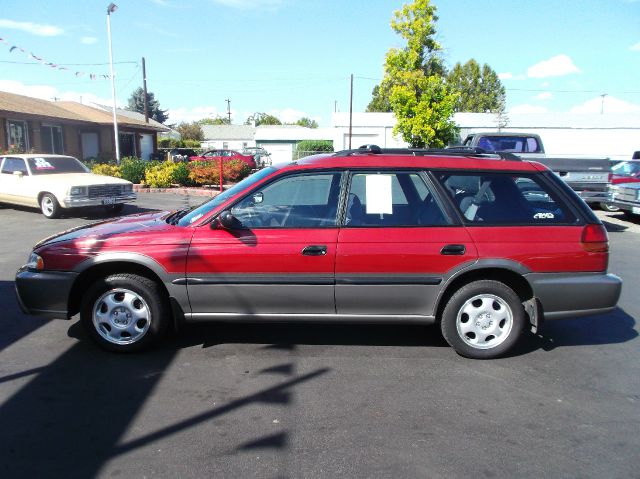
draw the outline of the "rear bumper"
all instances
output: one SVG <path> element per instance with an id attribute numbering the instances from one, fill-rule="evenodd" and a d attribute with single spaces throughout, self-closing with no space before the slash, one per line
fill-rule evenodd
<path id="1" fill-rule="evenodd" d="M 604 313 L 611 311 L 616 307 L 621 292 L 622 280 L 613 274 L 599 273 L 533 273 L 526 276 L 533 289 L 534 295 L 539 300 L 542 307 L 545 320 L 549 320 L 588 315 Z"/>
<path id="2" fill-rule="evenodd" d="M 610 200 L 610 194 L 608 188 L 608 184 L 570 184 L 571 188 L 587 203 L 595 203 L 606 202 Z"/>
<path id="3" fill-rule="evenodd" d="M 37 315 L 55 319 L 68 319 L 68 302 L 70 290 L 79 273 L 67 272 L 34 272 L 23 267 L 16 273 L 15 284 L 16 294 L 20 307 L 25 314 Z"/>

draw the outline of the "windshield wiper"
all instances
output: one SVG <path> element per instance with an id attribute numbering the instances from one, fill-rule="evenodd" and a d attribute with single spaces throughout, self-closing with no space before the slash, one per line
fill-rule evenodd
<path id="1" fill-rule="evenodd" d="M 192 208 L 187 208 L 185 209 L 179 210 L 173 213 L 169 216 L 167 217 L 166 221 L 167 223 L 172 225 L 176 225 L 180 219 L 188 213 L 191 209 Z"/>

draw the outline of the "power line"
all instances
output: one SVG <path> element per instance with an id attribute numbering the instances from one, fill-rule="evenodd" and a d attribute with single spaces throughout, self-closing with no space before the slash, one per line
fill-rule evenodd
<path id="1" fill-rule="evenodd" d="M 57 64 L 60 66 L 104 66 L 109 65 L 108 61 L 107 63 L 71 63 Z M 0 61 L 0 63 L 14 64 L 29 65 L 41 65 L 40 63 L 32 62 L 7 61 Z M 114 64 L 137 64 L 137 61 L 122 61 L 120 62 L 114 62 Z"/>

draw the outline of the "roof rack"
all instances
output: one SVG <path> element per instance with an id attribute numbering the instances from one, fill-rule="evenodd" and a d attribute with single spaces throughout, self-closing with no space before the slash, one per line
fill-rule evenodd
<path id="1" fill-rule="evenodd" d="M 477 147 L 471 147 L 459 146 L 442 149 L 434 148 L 427 148 L 423 149 L 417 148 L 382 148 L 373 144 L 368 144 L 355 149 L 346 150 L 335 152 L 332 156 L 345 156 L 371 154 L 407 155 L 418 156 L 424 156 L 439 155 L 469 157 L 491 159 L 498 159 L 516 161 L 523 161 L 520 157 L 508 152 L 499 152 L 487 150 Z"/>

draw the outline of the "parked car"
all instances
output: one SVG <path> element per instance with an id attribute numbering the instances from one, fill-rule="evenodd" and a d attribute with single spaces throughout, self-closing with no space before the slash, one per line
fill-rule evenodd
<path id="1" fill-rule="evenodd" d="M 640 215 L 640 182 L 618 183 L 612 186 L 612 197 L 609 205 L 614 208 L 612 211 L 621 211 L 630 216 L 635 216 Z"/>
<path id="2" fill-rule="evenodd" d="M 142 349 L 157 340 L 172 325 L 190 321 L 320 321 L 439 325 L 446 340 L 460 355 L 476 358 L 492 358 L 510 352 L 525 329 L 538 330 L 542 321 L 601 313 L 614 309 L 620 294 L 622 280 L 608 273 L 608 233 L 589 207 L 551 171 L 539 163 L 504 160 L 494 154 L 473 156 L 426 150 L 385 150 L 370 148 L 303 158 L 295 163 L 262 169 L 206 203 L 188 210 L 139 214 L 65 232 L 37 243 L 15 280 L 19 303 L 26 313 L 66 319 L 78 313 L 91 338 L 104 349 L 126 352 Z"/>
<path id="3" fill-rule="evenodd" d="M 75 158 L 69 156 L 36 154 L 0 156 L 0 202 L 26 206 L 39 207 L 43 215 L 48 218 L 56 218 L 66 209 L 95 206 L 104 206 L 107 210 L 120 211 L 126 203 L 136 199 L 132 183 L 122 179 L 91 173 L 87 167 Z"/>
<path id="4" fill-rule="evenodd" d="M 245 155 L 233 150 L 220 149 L 216 150 L 211 150 L 199 155 L 192 156 L 188 159 L 191 161 L 219 161 L 221 158 L 223 161 L 240 160 L 248 164 L 253 171 L 257 167 L 255 159 L 252 155 Z"/>
<path id="5" fill-rule="evenodd" d="M 258 168 L 263 168 L 272 164 L 271 158 L 271 154 L 261 147 L 246 147 L 242 149 L 242 154 L 247 155 L 251 155 L 254 159 Z"/>
<path id="6" fill-rule="evenodd" d="M 164 156 L 163 160 L 170 160 L 174 162 L 184 162 L 189 161 L 190 158 L 199 154 L 195 150 L 190 148 L 173 148 L 166 150 L 161 150 Z"/>
<path id="7" fill-rule="evenodd" d="M 621 209 L 612 203 L 614 191 L 617 190 L 616 185 L 619 185 L 623 183 L 631 183 L 640 182 L 640 161 L 636 160 L 632 160 L 630 161 L 620 161 L 615 163 L 611 168 L 612 172 L 610 180 L 609 195 L 609 200 L 600 204 L 603 210 L 611 212 L 619 211 Z"/>
<path id="8" fill-rule="evenodd" d="M 485 132 L 469 134 L 464 141 L 464 147 L 477 147 L 489 151 L 512 153 L 525 160 L 535 161 L 544 164 L 558 175 L 577 192 L 580 197 L 589 204 L 600 205 L 607 202 L 609 197 L 609 180 L 611 165 L 609 159 L 604 157 L 554 157 L 546 155 L 541 137 L 537 134 L 510 132 Z"/>

